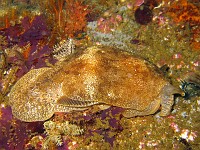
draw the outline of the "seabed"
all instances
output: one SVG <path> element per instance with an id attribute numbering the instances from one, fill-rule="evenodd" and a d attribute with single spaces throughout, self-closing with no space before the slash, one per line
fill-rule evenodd
<path id="1" fill-rule="evenodd" d="M 24 149 L 29 150 L 37 149 L 68 150 L 121 150 L 125 149 L 130 150 L 200 150 L 200 121 L 199 117 L 200 111 L 200 43 L 200 6 L 198 0 L 112 0 L 27 0 L 0 0 L 0 150 L 20 150 Z M 130 118 L 123 117 L 121 113 L 123 109 L 113 106 L 105 110 L 98 110 L 95 106 L 88 110 L 69 113 L 56 113 L 53 117 L 46 121 L 36 122 L 24 122 L 19 120 L 13 116 L 8 99 L 9 93 L 13 86 L 21 77 L 32 69 L 52 66 L 64 57 L 68 57 L 75 50 L 91 46 L 92 45 L 99 45 L 115 47 L 143 57 L 164 70 L 166 75 L 174 86 L 179 86 L 187 94 L 184 96 L 177 96 L 172 110 L 170 115 L 166 117 L 160 117 L 158 112 L 153 115 Z"/>

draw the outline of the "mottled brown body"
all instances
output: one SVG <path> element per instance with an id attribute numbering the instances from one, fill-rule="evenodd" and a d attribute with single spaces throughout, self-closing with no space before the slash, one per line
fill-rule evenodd
<path id="1" fill-rule="evenodd" d="M 179 93 L 179 91 L 171 85 L 165 79 L 156 66 L 141 58 L 125 52 L 107 47 L 96 47 L 94 46 L 78 52 L 72 55 L 69 59 L 59 63 L 52 68 L 48 68 L 34 69 L 25 75 L 15 84 L 10 93 L 10 103 L 14 116 L 21 120 L 29 122 L 36 121 L 41 121 L 49 119 L 55 112 L 69 112 L 73 110 L 83 110 L 93 105 L 105 105 L 121 107 L 125 109 L 123 113 L 124 117 L 129 117 L 153 114 L 159 109 L 160 105 L 162 105 L 162 110 L 160 115 L 164 116 L 169 114 L 173 103 L 173 93 Z"/>

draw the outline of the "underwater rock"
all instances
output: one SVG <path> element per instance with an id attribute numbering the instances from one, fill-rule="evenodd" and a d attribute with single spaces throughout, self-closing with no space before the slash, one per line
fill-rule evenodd
<path id="1" fill-rule="evenodd" d="M 127 52 L 107 47 L 98 47 L 94 46 L 83 50 L 80 50 L 71 55 L 69 59 L 57 63 L 53 68 L 47 67 L 32 70 L 19 79 L 12 89 L 9 95 L 9 100 L 12 110 L 13 115 L 20 120 L 29 122 L 46 120 L 53 116 L 54 112 L 68 112 L 88 109 L 91 105 L 99 105 L 100 109 L 105 109 L 109 106 L 116 106 L 125 109 L 122 113 L 125 117 L 130 117 L 154 114 L 162 105 L 160 116 L 164 116 L 168 115 L 174 102 L 174 98 L 173 94 L 181 93 L 180 89 L 173 87 L 164 77 L 157 67 L 149 62 L 137 56 L 135 56 Z"/>

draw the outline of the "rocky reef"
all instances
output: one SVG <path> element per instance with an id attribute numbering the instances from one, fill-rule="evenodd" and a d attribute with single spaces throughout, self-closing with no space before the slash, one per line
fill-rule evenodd
<path id="1" fill-rule="evenodd" d="M 159 149 L 196 150 L 200 149 L 200 125 L 199 118 L 200 106 L 199 87 L 200 44 L 199 35 L 200 9 L 198 0 L 112 0 L 108 1 L 104 0 L 46 0 L 42 1 L 36 0 L 0 0 L 0 106 L 0 147 L 3 149 L 14 149 L 18 150 L 25 149 L 90 149 Z M 48 121 L 28 122 L 24 122 L 14 117 L 12 113 L 8 98 L 10 92 L 14 84 L 24 75 L 32 69 L 54 66 L 61 59 L 69 58 L 73 50 L 83 49 L 92 45 L 111 46 L 141 56 L 164 70 L 165 75 L 174 86 L 180 86 L 186 95 L 182 97 L 175 97 L 175 103 L 169 116 L 161 117 L 156 113 L 154 115 L 126 118 L 122 116 L 123 108 L 113 106 L 107 109 L 101 110 L 94 106 L 87 110 L 67 113 L 57 112 Z M 67 43 L 71 40 L 72 43 Z"/>

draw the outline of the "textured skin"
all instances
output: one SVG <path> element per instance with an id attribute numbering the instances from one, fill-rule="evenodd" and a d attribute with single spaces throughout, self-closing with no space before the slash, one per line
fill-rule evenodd
<path id="1" fill-rule="evenodd" d="M 90 47 L 82 51 L 79 51 L 66 61 L 60 62 L 53 68 L 44 68 L 32 70 L 21 78 L 14 86 L 11 91 L 9 96 L 13 114 L 18 119 L 29 122 L 36 121 L 41 121 L 49 119 L 55 112 L 69 112 L 73 110 L 83 110 L 94 104 L 102 104 L 121 107 L 125 109 L 123 115 L 126 117 L 154 114 L 159 109 L 160 105 L 164 105 L 163 116 L 168 115 L 173 104 L 173 94 L 177 92 L 174 87 L 167 82 L 163 77 L 156 66 L 143 59 L 125 52 L 107 47 Z M 167 90 L 166 95 L 163 89 Z"/>

